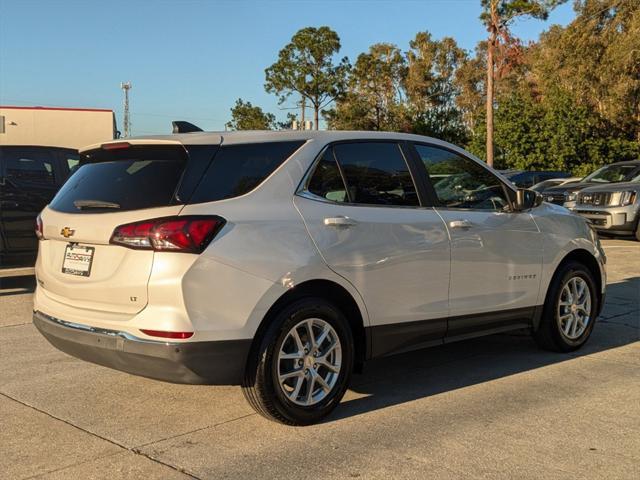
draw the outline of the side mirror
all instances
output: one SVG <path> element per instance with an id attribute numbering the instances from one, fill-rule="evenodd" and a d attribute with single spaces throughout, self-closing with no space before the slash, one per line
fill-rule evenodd
<path id="1" fill-rule="evenodd" d="M 516 193 L 515 210 L 518 211 L 525 211 L 537 207 L 543 203 L 543 199 L 542 195 L 538 192 L 532 190 L 526 189 L 518 189 Z"/>

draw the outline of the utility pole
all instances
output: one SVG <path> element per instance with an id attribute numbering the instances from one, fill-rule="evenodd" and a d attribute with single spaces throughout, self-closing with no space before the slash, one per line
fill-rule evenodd
<path id="1" fill-rule="evenodd" d="M 123 137 L 129 137 L 131 133 L 130 128 L 129 103 L 129 90 L 133 87 L 130 81 L 127 82 L 121 82 L 121 86 L 120 86 L 124 93 L 124 106 L 123 111 L 124 109 L 123 120 Z"/>
<path id="2" fill-rule="evenodd" d="M 496 50 L 498 39 L 498 24 L 499 20 L 497 10 L 497 0 L 491 0 L 489 7 L 489 25 L 488 23 L 489 38 L 487 46 L 487 69 L 486 92 L 486 161 L 489 166 L 493 168 L 494 160 L 494 93 L 495 63 L 494 54 Z"/>

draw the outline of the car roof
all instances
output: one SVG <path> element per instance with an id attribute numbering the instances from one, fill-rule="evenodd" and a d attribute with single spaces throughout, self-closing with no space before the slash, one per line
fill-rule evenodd
<path id="1" fill-rule="evenodd" d="M 132 144 L 171 144 L 194 145 L 217 144 L 237 144 L 255 142 L 284 141 L 297 141 L 317 140 L 326 143 L 344 140 L 363 140 L 367 139 L 376 140 L 409 140 L 419 142 L 427 142 L 444 146 L 453 146 L 446 142 L 430 137 L 412 134 L 393 132 L 364 131 L 288 130 L 277 131 L 261 130 L 246 130 L 242 131 L 201 132 L 129 137 L 92 145 L 80 149 L 81 152 L 96 149 L 105 144 L 123 142 L 128 142 Z"/>
<path id="2" fill-rule="evenodd" d="M 607 167 L 616 165 L 625 165 L 640 166 L 640 159 L 636 159 L 634 160 L 630 160 L 615 162 L 608 164 L 603 165 L 599 168 Z"/>

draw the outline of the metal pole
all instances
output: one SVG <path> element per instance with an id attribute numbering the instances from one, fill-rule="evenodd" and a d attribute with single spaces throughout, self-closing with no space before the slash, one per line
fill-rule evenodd
<path id="1" fill-rule="evenodd" d="M 124 110 L 123 119 L 123 137 L 129 137 L 131 133 L 130 128 L 129 103 L 129 91 L 132 87 L 131 82 L 121 82 L 121 88 L 124 93 L 124 105 L 123 112 Z"/>

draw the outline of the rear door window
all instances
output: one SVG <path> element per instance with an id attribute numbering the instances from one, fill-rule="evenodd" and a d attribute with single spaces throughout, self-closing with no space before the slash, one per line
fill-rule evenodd
<path id="1" fill-rule="evenodd" d="M 216 201 L 239 196 L 248 193 L 259 185 L 302 145 L 305 141 L 293 141 L 291 142 L 275 142 L 255 143 L 221 146 L 199 184 L 189 203 L 199 203 Z"/>
<path id="2" fill-rule="evenodd" d="M 80 165 L 54 198 L 50 206 L 54 210 L 70 213 L 90 213 L 133 210 L 166 206 L 175 203 L 175 193 L 186 165 L 187 155 L 183 147 L 165 147 L 133 146 L 122 150 L 104 151 L 95 151 L 88 157 L 83 157 Z"/>
<path id="3" fill-rule="evenodd" d="M 343 143 L 337 144 L 333 147 L 336 158 L 344 175 L 347 186 L 349 202 L 357 204 L 399 206 L 419 206 L 419 202 L 416 189 L 407 164 L 398 144 L 394 142 L 359 142 L 355 143 Z"/>

